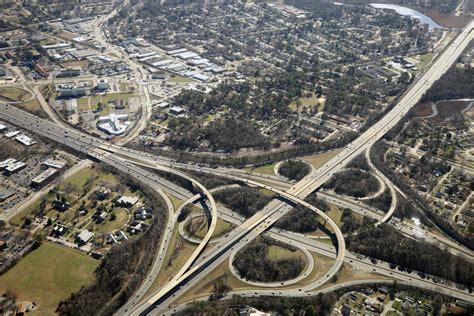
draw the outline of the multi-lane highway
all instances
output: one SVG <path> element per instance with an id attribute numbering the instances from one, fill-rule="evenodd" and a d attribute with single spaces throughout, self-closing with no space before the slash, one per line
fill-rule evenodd
<path id="1" fill-rule="evenodd" d="M 166 308 L 175 298 L 201 279 L 211 270 L 226 259 L 235 251 L 242 248 L 257 236 L 267 231 L 269 227 L 290 210 L 292 206 L 276 200 L 272 201 L 269 205 L 235 229 L 224 239 L 199 257 L 210 238 L 217 218 L 217 208 L 211 194 L 203 186 L 183 172 L 175 170 L 170 160 L 112 145 L 66 127 L 55 126 L 50 122 L 43 121 L 8 105 L 0 105 L 0 117 L 17 125 L 64 144 L 72 148 L 111 165 L 154 187 L 159 183 L 163 187 L 163 181 L 155 175 L 136 165 L 173 173 L 187 179 L 197 186 L 211 204 L 212 221 L 208 234 L 191 258 L 173 279 L 129 313 L 134 314 L 145 314 Z M 417 80 L 388 114 L 345 148 L 340 153 L 317 170 L 285 191 L 251 180 L 247 180 L 248 184 L 265 188 L 274 192 L 291 203 L 303 205 L 318 213 L 331 227 L 336 236 L 338 249 L 335 266 L 326 275 L 294 295 L 305 295 L 328 280 L 341 266 L 345 256 L 344 238 L 331 218 L 307 203 L 303 199 L 318 188 L 332 176 L 343 168 L 355 157 L 369 148 L 400 120 L 418 101 L 425 92 L 455 61 L 472 39 L 473 20 L 438 58 L 430 68 Z"/>

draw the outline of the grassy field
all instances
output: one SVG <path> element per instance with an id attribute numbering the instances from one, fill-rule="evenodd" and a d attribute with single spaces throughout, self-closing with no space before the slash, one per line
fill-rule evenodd
<path id="1" fill-rule="evenodd" d="M 418 56 L 418 58 L 420 62 L 417 68 L 420 70 L 422 70 L 430 63 L 433 58 L 433 52 L 428 52 L 428 53 L 421 55 Z"/>
<path id="2" fill-rule="evenodd" d="M 184 201 L 172 195 L 168 195 L 168 196 L 170 199 L 173 205 L 174 209 L 175 213 L 183 203 Z"/>
<path id="3" fill-rule="evenodd" d="M 300 250 L 292 251 L 290 249 L 275 245 L 270 245 L 268 250 L 267 257 L 267 258 L 271 260 L 284 259 L 296 258 L 296 257 L 300 256 L 304 259 L 304 255 Z"/>
<path id="4" fill-rule="evenodd" d="M 171 82 L 182 83 L 188 83 L 193 82 L 195 81 L 189 78 L 178 75 L 172 74 L 171 73 L 169 79 Z"/>
<path id="5" fill-rule="evenodd" d="M 13 102 L 25 101 L 30 98 L 31 98 L 31 94 L 27 91 L 19 88 L 11 87 L 0 87 L 0 99 L 3 99 L 7 101 L 15 101 Z"/>
<path id="6" fill-rule="evenodd" d="M 324 108 L 325 103 L 326 99 L 325 97 L 318 98 L 316 97 L 318 96 L 314 95 L 313 96 L 305 98 L 299 98 L 297 102 L 292 102 L 289 106 L 291 110 L 296 111 L 301 110 L 305 107 L 309 109 L 310 108 L 315 107 L 317 106 L 319 111 L 323 110 Z M 298 105 L 299 102 L 299 107 Z"/>
<path id="7" fill-rule="evenodd" d="M 325 163 L 338 154 L 341 150 L 339 149 L 322 153 L 309 156 L 302 157 L 303 160 L 306 161 L 311 164 L 316 168 L 318 168 L 325 164 Z"/>
<path id="8" fill-rule="evenodd" d="M 213 238 L 218 237 L 222 235 L 231 230 L 234 226 L 231 224 L 223 220 L 218 218 L 216 223 L 216 227 L 213 234 Z M 199 229 L 195 232 L 194 236 L 203 239 L 206 234 L 208 230 L 207 223 L 206 219 L 205 221 L 204 219 L 199 227 Z"/>
<path id="9" fill-rule="evenodd" d="M 105 105 L 114 100 L 123 100 L 128 101 L 130 97 L 131 98 L 136 96 L 135 94 L 127 92 L 123 93 L 111 93 L 103 95 L 99 95 L 91 97 L 90 100 L 90 106 L 91 110 L 93 110 L 97 109 L 98 105 L 99 101 L 100 102 L 104 105 Z"/>
<path id="10" fill-rule="evenodd" d="M 94 278 L 93 272 L 100 262 L 80 252 L 51 243 L 45 243 L 22 259 L 12 268 L 0 277 L 0 288 L 12 291 L 17 294 L 17 301 L 34 301 L 40 308 L 30 314 L 43 315 L 54 315 L 54 312 L 59 302 L 69 297 L 70 294 L 93 282 Z"/>
<path id="11" fill-rule="evenodd" d="M 274 170 L 275 164 L 277 163 L 271 163 L 254 169 L 250 168 L 244 168 L 244 170 L 245 170 L 257 173 L 272 175 L 275 175 Z"/>
<path id="12" fill-rule="evenodd" d="M 113 212 L 108 215 L 108 220 L 98 224 L 91 222 L 86 228 L 95 233 L 99 234 L 99 235 L 108 233 L 113 232 L 123 227 L 129 220 L 129 214 L 125 208 L 115 208 Z M 112 213 L 116 215 L 116 219 L 112 221 L 110 217 Z"/>
<path id="13" fill-rule="evenodd" d="M 26 111 L 31 112 L 43 111 L 39 102 L 36 98 L 31 100 L 30 100 L 21 104 L 21 107 L 26 110 Z"/>

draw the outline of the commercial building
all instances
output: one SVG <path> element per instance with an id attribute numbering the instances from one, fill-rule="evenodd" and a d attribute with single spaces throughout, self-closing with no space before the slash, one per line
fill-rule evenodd
<path id="1" fill-rule="evenodd" d="M 99 81 L 98 79 L 97 85 L 97 89 L 103 91 L 107 90 L 108 88 L 108 81 L 105 79 L 100 79 Z"/>
<path id="2" fill-rule="evenodd" d="M 31 146 L 37 143 L 36 142 L 36 141 L 29 137 L 25 135 L 20 135 L 16 137 L 15 140 L 22 144 L 26 146 Z"/>
<path id="3" fill-rule="evenodd" d="M 75 97 L 79 97 L 83 96 L 87 94 L 86 88 L 84 87 L 77 87 L 73 84 L 59 84 L 58 86 L 57 84 L 55 90 L 59 93 L 59 97 L 62 98 Z"/>
<path id="4" fill-rule="evenodd" d="M 123 134 L 130 125 L 131 124 L 128 120 L 128 114 L 122 114 L 119 115 L 115 114 L 110 114 L 106 116 L 99 117 L 97 125 L 98 129 L 107 133 L 111 135 L 119 135 Z"/>
<path id="5" fill-rule="evenodd" d="M 47 169 L 34 178 L 33 178 L 31 182 L 31 186 L 40 186 L 53 176 L 58 172 L 58 170 L 54 168 L 49 168 Z"/>
<path id="6" fill-rule="evenodd" d="M 14 160 L 16 161 L 6 166 L 4 169 L 7 175 L 10 175 L 19 171 L 25 168 L 26 166 L 27 165 L 23 162 L 18 161 Z"/>
<path id="7" fill-rule="evenodd" d="M 15 191 L 7 189 L 5 190 L 1 190 L 0 193 L 0 202 L 3 202 L 9 199 L 14 196 L 16 195 Z"/>
<path id="8" fill-rule="evenodd" d="M 57 77 L 75 77 L 80 75 L 81 74 L 81 70 L 79 69 L 71 69 L 70 68 L 61 70 L 60 71 L 56 76 Z"/>
<path id="9" fill-rule="evenodd" d="M 54 159 L 48 159 L 41 163 L 45 166 L 57 169 L 61 169 L 66 166 L 66 161 Z"/>
<path id="10" fill-rule="evenodd" d="M 12 131 L 7 133 L 4 135 L 8 138 L 11 138 L 16 136 L 21 133 L 19 132 L 21 131 Z"/>

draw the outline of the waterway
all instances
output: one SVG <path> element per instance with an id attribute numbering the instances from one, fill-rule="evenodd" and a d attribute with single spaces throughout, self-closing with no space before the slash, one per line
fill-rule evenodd
<path id="1" fill-rule="evenodd" d="M 390 9 L 395 11 L 399 14 L 405 16 L 409 16 L 420 21 L 420 23 L 424 24 L 428 24 L 430 30 L 435 29 L 442 28 L 442 26 L 441 26 L 434 21 L 429 17 L 420 12 L 410 8 L 397 5 L 393 4 L 371 3 L 370 5 L 375 8 L 380 9 Z"/>

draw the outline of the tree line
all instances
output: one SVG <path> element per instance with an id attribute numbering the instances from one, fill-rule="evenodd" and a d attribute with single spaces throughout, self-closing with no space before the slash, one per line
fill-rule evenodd
<path id="1" fill-rule="evenodd" d="M 382 225 L 363 231 L 356 235 L 350 236 L 346 239 L 346 243 L 349 249 L 355 252 L 374 258 L 389 262 L 399 266 L 404 269 L 415 270 L 424 273 L 443 278 L 472 288 L 474 285 L 474 265 L 466 259 L 453 255 L 448 252 L 426 242 L 411 239 L 400 234 L 399 232 L 387 225 Z"/>

